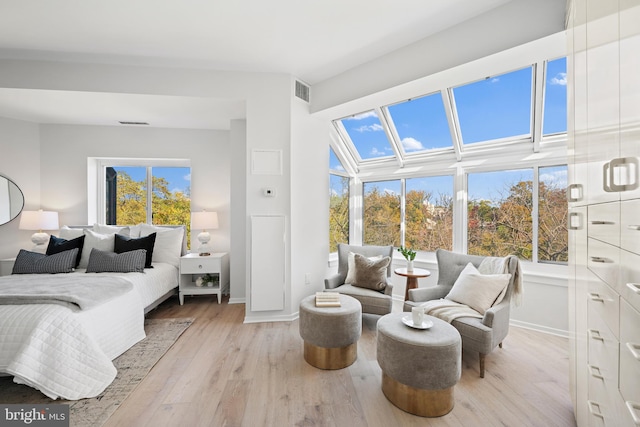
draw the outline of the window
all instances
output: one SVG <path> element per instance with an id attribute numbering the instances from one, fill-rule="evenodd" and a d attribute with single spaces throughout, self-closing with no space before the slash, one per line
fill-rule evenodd
<path id="1" fill-rule="evenodd" d="M 505 138 L 524 137 L 531 137 L 532 97 L 532 66 L 522 69 L 453 88 L 456 110 L 463 143 L 468 144 Z M 491 126 L 486 125 L 491 122 Z"/>
<path id="2" fill-rule="evenodd" d="M 538 197 L 538 258 L 540 262 L 560 262 L 564 263 L 568 261 L 568 236 L 567 225 L 568 207 L 566 191 L 567 185 L 567 166 L 557 166 L 555 167 L 540 167 L 539 172 Z"/>
<path id="3" fill-rule="evenodd" d="M 388 181 L 368 182 L 363 184 L 364 206 L 363 213 L 363 243 L 366 245 L 387 245 L 400 246 L 400 238 L 401 210 L 400 206 L 401 198 L 401 180 Z"/>
<path id="4" fill-rule="evenodd" d="M 330 191 L 329 198 L 330 202 L 329 225 L 329 240 L 330 252 L 337 252 L 337 243 L 349 243 L 349 178 L 337 175 L 330 174 Z"/>
<path id="5" fill-rule="evenodd" d="M 162 225 L 186 225 L 188 230 L 190 223 L 190 167 L 146 166 L 121 166 L 113 163 L 105 166 L 104 171 L 105 190 L 104 223 L 115 225 L 129 225 L 141 223 L 146 223 Z"/>
<path id="6" fill-rule="evenodd" d="M 566 58 L 563 57 L 546 63 L 546 74 L 545 84 L 543 130 L 543 135 L 548 135 L 562 133 L 566 133 L 567 129 L 567 83 Z"/>
<path id="7" fill-rule="evenodd" d="M 533 169 L 523 169 L 522 170 L 475 173 L 468 175 L 468 207 L 467 218 L 468 254 L 488 256 L 503 256 L 514 254 L 524 260 L 532 260 L 532 235 L 533 227 L 532 218 L 533 202 L 532 197 Z"/>
<path id="8" fill-rule="evenodd" d="M 447 148 L 452 148 L 452 141 L 441 93 L 436 93 L 389 106 L 388 111 L 404 152 L 408 154 L 429 150 Z"/>
<path id="9" fill-rule="evenodd" d="M 330 156 L 329 165 L 330 170 L 345 172 L 345 168 L 344 167 L 332 148 L 329 149 L 330 152 Z"/>
<path id="10" fill-rule="evenodd" d="M 374 110 L 359 114 L 340 120 L 339 122 L 346 132 L 357 152 L 362 160 L 368 160 L 391 156 L 394 154 L 383 127 L 377 114 Z"/>
<path id="11" fill-rule="evenodd" d="M 440 177 L 431 177 L 407 179 L 406 184 L 405 211 L 405 245 L 415 250 L 428 251 L 434 251 L 439 248 L 452 250 L 453 242 L 453 176 L 442 176 Z"/>

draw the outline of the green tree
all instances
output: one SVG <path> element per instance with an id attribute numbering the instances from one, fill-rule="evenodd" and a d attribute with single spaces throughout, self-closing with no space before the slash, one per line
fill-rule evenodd
<path id="1" fill-rule="evenodd" d="M 370 245 L 387 245 L 400 246 L 400 196 L 391 192 L 380 192 L 376 186 L 364 196 L 364 212 L 363 219 L 364 243 Z"/>
<path id="2" fill-rule="evenodd" d="M 329 227 L 329 236 L 330 252 L 337 252 L 337 243 L 349 243 L 349 178 L 345 177 L 340 177 L 339 181 L 340 185 L 336 188 L 332 186 L 330 190 L 330 204 Z M 338 177 L 336 174 L 331 177 Z"/>

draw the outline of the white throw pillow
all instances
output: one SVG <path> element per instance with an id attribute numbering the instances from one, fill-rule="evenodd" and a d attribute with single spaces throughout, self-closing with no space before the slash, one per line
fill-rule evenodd
<path id="1" fill-rule="evenodd" d="M 478 272 L 472 263 L 468 263 L 461 273 L 450 291 L 445 297 L 446 299 L 466 305 L 483 314 L 491 307 L 496 299 L 507 286 L 512 274 L 490 274 L 484 275 Z"/>
<path id="2" fill-rule="evenodd" d="M 347 274 L 346 278 L 344 282 L 346 284 L 351 284 L 354 282 L 356 273 L 355 263 L 354 259 L 355 253 L 353 252 L 349 252 L 348 257 L 348 267 Z M 379 256 L 367 257 L 369 261 L 375 261 L 383 258 L 380 254 Z"/>
<path id="3" fill-rule="evenodd" d="M 177 228 L 158 227 L 146 224 L 140 224 L 140 237 L 145 237 L 153 233 L 157 233 L 153 253 L 152 262 L 157 262 L 168 263 L 179 268 L 179 261 L 181 254 L 184 231 L 183 227 Z"/>
<path id="4" fill-rule="evenodd" d="M 89 260 L 92 249 L 96 249 L 107 252 L 114 252 L 115 233 L 111 234 L 101 234 L 89 229 L 84 229 L 85 238 L 80 262 L 78 268 L 86 268 Z"/>
<path id="5" fill-rule="evenodd" d="M 128 237 L 133 237 L 130 233 L 130 228 L 127 226 L 119 226 L 100 224 L 94 223 L 93 227 L 93 231 L 97 233 L 104 234 L 119 234 Z"/>

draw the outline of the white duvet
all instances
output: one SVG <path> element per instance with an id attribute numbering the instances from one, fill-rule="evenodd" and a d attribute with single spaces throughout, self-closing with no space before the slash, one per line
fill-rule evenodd
<path id="1" fill-rule="evenodd" d="M 144 308 L 177 285 L 178 272 L 176 268 L 168 264 L 154 264 L 154 268 L 141 273 L 115 274 L 133 283 L 133 289 L 98 306 L 84 311 L 55 304 L 0 305 L 0 372 L 13 375 L 16 383 L 23 383 L 40 390 L 52 399 L 62 398 L 72 400 L 97 396 L 112 382 L 117 372 L 111 360 L 145 337 L 144 328 Z M 0 277 L 0 287 L 3 280 L 10 280 L 10 277 Z M 85 274 L 83 270 L 79 270 L 71 275 Z M 115 275 L 112 273 L 100 273 L 100 275 Z"/>

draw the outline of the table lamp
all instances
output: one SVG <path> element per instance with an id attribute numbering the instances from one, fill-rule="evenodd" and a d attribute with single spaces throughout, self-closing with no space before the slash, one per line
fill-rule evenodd
<path id="1" fill-rule="evenodd" d="M 201 230 L 197 237 L 197 238 L 200 243 L 198 250 L 199 256 L 207 256 L 211 255 L 212 250 L 209 242 L 211 237 L 209 232 L 206 230 L 218 229 L 219 226 L 217 212 L 201 211 L 203 212 L 191 212 L 191 230 Z"/>
<path id="2" fill-rule="evenodd" d="M 34 244 L 33 250 L 40 251 L 49 240 L 49 235 L 42 230 L 55 230 L 59 229 L 59 225 L 58 212 L 48 211 L 44 211 L 41 209 L 37 211 L 22 211 L 18 229 L 25 230 L 33 230 L 38 231 L 32 235 L 31 240 Z"/>

